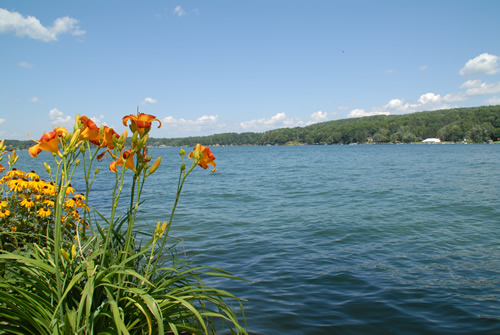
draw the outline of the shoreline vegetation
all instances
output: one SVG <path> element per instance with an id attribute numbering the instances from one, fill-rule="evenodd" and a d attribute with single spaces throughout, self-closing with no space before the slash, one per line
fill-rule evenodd
<path id="1" fill-rule="evenodd" d="M 105 125 L 99 127 L 86 116 L 77 115 L 74 128 L 56 127 L 53 131 L 44 133 L 28 150 L 31 157 L 36 158 L 42 151 L 51 152 L 49 163 L 43 162 L 49 177 L 46 182 L 34 171 L 26 172 L 14 167 L 19 158 L 14 149 L 8 149 L 0 140 L 0 162 L 7 155 L 7 164 L 0 166 L 0 292 L 0 334 L 215 334 L 220 330 L 234 334 L 246 334 L 242 300 L 227 291 L 208 285 L 205 280 L 216 278 L 239 279 L 228 272 L 211 266 L 195 265 L 194 260 L 177 252 L 178 240 L 168 235 L 186 178 L 198 167 L 216 172 L 217 165 L 210 148 L 198 143 L 189 154 L 183 149 L 179 150 L 177 188 L 172 190 L 175 201 L 170 211 L 166 207 L 159 222 L 141 222 L 150 229 L 139 231 L 135 228 L 143 201 L 140 194 L 149 187 L 148 177 L 165 166 L 160 166 L 162 157 L 149 154 L 149 132 L 154 122 L 162 123 L 157 117 L 137 111 L 137 115 L 126 115 L 121 121 L 133 134 L 128 145 L 127 128 L 120 134 Z M 102 188 L 102 182 L 94 179 L 99 172 L 105 174 L 112 184 L 110 197 L 97 200 L 110 202 L 110 208 L 101 212 L 95 209 L 89 200 L 91 187 Z M 101 172 L 92 164 L 105 158 L 109 163 L 108 171 Z M 70 183 L 79 179 L 84 181 L 83 189 L 76 190 Z M 192 217 L 195 222 L 200 215 L 197 207 Z M 138 233 L 145 239 L 137 240 Z M 203 215 L 210 215 L 205 209 Z"/>
<path id="2" fill-rule="evenodd" d="M 419 143 L 428 138 L 439 138 L 442 144 L 459 143 L 491 143 L 498 142 L 500 138 L 500 105 L 463 108 L 459 108 L 420 112 L 400 115 L 380 115 L 330 121 L 318 123 L 304 127 L 286 128 L 281 128 L 259 133 L 252 132 L 236 133 L 224 133 L 205 136 L 174 138 L 149 138 L 149 147 L 177 147 L 194 146 L 198 143 L 213 146 L 274 145 L 311 145 L 348 144 L 380 144 Z M 8 148 L 20 150 L 30 148 L 32 141 L 6 140 L 5 143 Z M 132 140 L 129 137 L 127 144 Z"/>

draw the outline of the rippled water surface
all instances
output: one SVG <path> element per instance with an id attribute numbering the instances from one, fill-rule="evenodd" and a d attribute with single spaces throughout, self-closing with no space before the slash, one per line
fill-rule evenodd
<path id="1" fill-rule="evenodd" d="M 197 263 L 223 268 L 249 281 L 222 281 L 216 284 L 247 300 L 244 304 L 249 333 L 257 334 L 500 334 L 500 166 L 500 145 L 359 145 L 355 146 L 228 147 L 213 148 L 218 168 L 216 173 L 197 169 L 186 184 L 170 234 L 183 239 L 182 245 L 188 254 L 203 252 L 195 257 Z M 139 227 L 148 231 L 159 220 L 167 219 L 173 202 L 179 163 L 178 148 L 151 149 L 151 154 L 163 156 L 161 170 L 153 175 L 145 189 L 145 204 Z M 94 196 L 108 194 L 110 185 L 98 185 Z"/>

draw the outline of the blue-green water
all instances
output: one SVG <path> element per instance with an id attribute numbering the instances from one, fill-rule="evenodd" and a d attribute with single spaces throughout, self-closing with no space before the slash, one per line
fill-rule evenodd
<path id="1" fill-rule="evenodd" d="M 255 334 L 500 334 L 500 145 L 359 145 L 351 146 L 230 147 L 212 148 L 218 167 L 216 174 L 198 168 L 187 180 L 170 235 L 184 239 L 182 245 L 188 254 L 204 251 L 195 258 L 197 263 L 223 268 L 249 281 L 222 281 L 214 283 L 247 300 L 244 304 L 249 333 Z M 173 202 L 180 158 L 174 148 L 150 149 L 153 156 L 160 155 L 164 158 L 160 170 L 151 177 L 144 193 L 145 203 L 138 228 L 152 231 L 157 221 L 167 219 Z M 109 195 L 109 184 L 100 183 L 93 196 Z M 102 165 L 103 176 L 107 167 Z"/>

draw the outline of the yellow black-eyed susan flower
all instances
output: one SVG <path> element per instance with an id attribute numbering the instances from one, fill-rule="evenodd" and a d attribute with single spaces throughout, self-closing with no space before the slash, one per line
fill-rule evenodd
<path id="1" fill-rule="evenodd" d="M 31 198 L 26 198 L 21 201 L 21 206 L 22 206 L 28 209 L 34 206 L 34 203 Z"/>
<path id="2" fill-rule="evenodd" d="M 38 215 L 43 217 L 47 217 L 51 215 L 51 213 L 50 209 L 46 208 L 42 208 L 44 207 L 41 208 L 37 211 Z"/>
<path id="3" fill-rule="evenodd" d="M 27 173 L 26 173 L 25 177 L 29 178 L 27 179 L 35 180 L 39 180 L 39 176 L 35 173 L 36 172 L 32 170 L 31 172 Z"/>
<path id="4" fill-rule="evenodd" d="M 2 218 L 6 217 L 10 215 L 10 211 L 8 209 L 2 208 L 0 211 L 0 218 Z"/>
<path id="5" fill-rule="evenodd" d="M 12 178 L 17 177 L 17 178 L 21 178 L 23 177 L 25 173 L 22 171 L 15 168 L 12 169 L 12 170 L 7 173 L 7 177 L 8 176 Z"/>

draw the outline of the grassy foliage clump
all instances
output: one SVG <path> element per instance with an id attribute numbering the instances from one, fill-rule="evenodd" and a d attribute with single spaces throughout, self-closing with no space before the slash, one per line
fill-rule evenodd
<path id="1" fill-rule="evenodd" d="M 159 121 L 153 116 L 140 113 L 123 117 L 123 124 L 128 125 L 133 133 L 131 148 L 126 148 L 127 130 L 119 135 L 112 129 L 104 126 L 99 128 L 89 118 L 77 116 L 73 133 L 61 126 L 43 135 L 28 151 L 35 158 L 42 150 L 51 152 L 54 159 L 54 165 L 44 164 L 52 182 L 45 182 L 34 172 L 26 173 L 12 168 L 18 158 L 14 151 L 9 157 L 8 171 L 0 181 L 0 333 L 14 334 L 215 334 L 219 330 L 229 330 L 233 333 L 247 334 L 240 323 L 237 311 L 243 312 L 240 299 L 225 291 L 205 284 L 203 278 L 214 276 L 238 279 L 225 271 L 210 267 L 196 266 L 188 260 L 177 257 L 175 245 L 168 236 L 176 207 L 186 178 L 198 166 L 205 168 L 211 165 L 216 169 L 215 158 L 210 149 L 198 144 L 188 157 L 192 162 L 188 169 L 185 164 L 185 150 L 180 150 L 181 164 L 174 205 L 168 219 L 157 223 L 143 247 L 136 244 L 134 227 L 146 178 L 160 168 L 161 156 L 152 163 L 152 157 L 148 153 L 148 134 L 153 121 Z M 90 210 L 87 201 L 97 171 L 92 172 L 92 162 L 107 156 L 114 158 L 109 166 L 114 180 L 110 214 Z M 125 178 L 131 178 L 130 205 L 126 213 L 117 213 L 118 204 L 124 185 Z M 86 194 L 76 194 L 70 183 L 79 164 L 83 166 Z M 0 155 L 7 153 L 1 141 Z M 0 164 L 0 172 L 7 170 Z"/>

